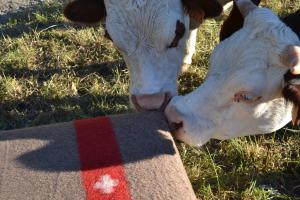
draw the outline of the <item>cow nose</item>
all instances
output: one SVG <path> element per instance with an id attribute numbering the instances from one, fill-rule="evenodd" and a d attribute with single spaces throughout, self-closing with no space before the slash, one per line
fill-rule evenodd
<path id="1" fill-rule="evenodd" d="M 164 93 L 149 94 L 143 95 L 132 95 L 131 98 L 132 102 L 134 106 L 138 111 L 149 110 L 157 110 L 164 111 L 172 96 L 170 92 L 166 92 Z"/>
<path id="2" fill-rule="evenodd" d="M 181 128 L 183 127 L 183 122 L 181 114 L 180 114 L 176 108 L 172 105 L 168 105 L 165 110 L 165 114 L 167 119 L 168 120 L 171 131 L 175 131 L 175 132 Z"/>

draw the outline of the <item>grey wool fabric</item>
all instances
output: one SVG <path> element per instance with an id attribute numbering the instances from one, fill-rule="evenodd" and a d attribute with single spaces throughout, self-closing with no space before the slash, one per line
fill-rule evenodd
<path id="1" fill-rule="evenodd" d="M 169 132 L 163 114 L 155 112 L 108 116 L 107 118 L 113 131 L 112 133 L 120 156 L 120 163 L 97 163 L 91 168 L 86 167 L 82 161 L 85 149 L 77 131 L 84 137 L 89 137 L 89 124 L 84 121 L 62 123 L 38 127 L 0 132 L 0 200 L 21 200 L 65 199 L 75 200 L 88 199 L 108 199 L 123 200 L 122 195 L 123 190 L 118 190 L 118 181 L 113 182 L 111 191 L 98 185 L 88 188 L 87 181 L 99 180 L 92 175 L 94 171 L 109 173 L 110 170 L 120 169 L 124 171 L 124 183 L 128 189 L 129 199 L 136 200 L 192 200 L 196 198 L 173 140 Z M 98 139 L 103 141 L 98 144 L 105 144 L 106 138 L 101 136 L 102 131 L 108 131 L 104 127 L 109 125 L 102 125 L 103 121 L 94 118 L 91 123 L 97 123 Z M 105 160 L 115 155 L 108 152 L 99 151 L 91 156 Z M 84 124 L 83 129 L 78 130 L 76 123 Z M 97 141 L 93 141 L 95 144 L 97 149 Z M 113 194 L 118 192 L 118 196 Z"/>

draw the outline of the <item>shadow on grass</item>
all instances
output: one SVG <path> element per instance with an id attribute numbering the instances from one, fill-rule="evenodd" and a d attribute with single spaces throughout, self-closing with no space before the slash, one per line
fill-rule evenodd
<path id="1" fill-rule="evenodd" d="M 39 96 L 30 96 L 25 99 L 21 100 L 1 102 L 0 105 L 0 130 L 4 130 L 20 128 L 45 124 L 60 122 L 70 121 L 75 119 L 105 115 L 109 114 L 124 113 L 128 112 L 129 100 L 128 96 L 124 95 L 97 95 L 86 94 L 76 97 L 67 97 L 60 99 L 49 99 Z"/>
<path id="2" fill-rule="evenodd" d="M 124 113 L 128 112 L 129 102 L 129 97 L 126 95 L 102 95 L 92 94 L 79 90 L 77 96 L 61 98 L 47 98 L 38 94 L 33 94 L 24 99 L 12 100 L 4 101 L 0 102 L 0 130 L 5 130 L 52 123 L 67 121 L 80 118 L 91 117 L 108 114 L 120 113 Z M 95 73 L 99 75 L 109 83 L 114 76 L 114 70 L 119 69 L 125 69 L 126 66 L 123 60 L 115 60 L 117 61 L 107 62 L 85 66 L 81 66 L 71 67 L 70 70 L 76 75 L 74 76 L 83 78 L 90 74 Z M 45 69 L 31 70 L 27 68 L 17 69 L 5 69 L 5 77 L 13 77 L 18 79 L 23 78 L 27 79 L 33 77 L 38 81 L 40 85 L 49 80 L 54 74 L 63 74 L 67 69 L 57 68 Z"/>
<path id="3" fill-rule="evenodd" d="M 74 72 L 77 77 L 84 77 L 89 74 L 94 73 L 96 73 L 102 76 L 105 80 L 109 80 L 113 75 L 113 73 L 115 69 L 119 69 L 121 70 L 126 69 L 126 65 L 124 61 L 122 60 L 117 60 L 113 61 L 100 63 L 97 63 L 85 66 L 79 66 L 71 67 L 69 68 L 73 72 Z M 39 82 L 40 83 L 49 80 L 53 75 L 57 74 L 61 74 L 65 71 L 68 70 L 68 68 L 53 68 L 42 69 L 32 70 L 28 68 L 25 68 L 15 69 L 8 66 L 3 69 L 3 71 L 6 77 L 13 77 L 18 79 L 21 78 L 26 78 L 35 77 Z"/>
<path id="4" fill-rule="evenodd" d="M 280 171 L 276 172 L 267 172 L 257 176 L 257 185 L 266 190 L 274 191 L 272 195 L 276 197 L 276 195 L 279 200 L 281 195 L 284 200 L 284 196 L 297 199 L 300 199 L 300 166 L 298 162 L 298 164 L 292 163 L 287 163 L 287 169 L 285 170 Z"/>
<path id="5" fill-rule="evenodd" d="M 55 29 L 62 29 L 67 28 L 65 23 L 57 23 L 53 22 L 43 23 L 36 22 L 34 23 L 29 24 L 31 25 L 21 24 L 15 25 L 14 27 L 4 28 L 0 28 L 0 36 L 6 37 L 15 38 L 19 37 L 24 34 L 33 32 L 34 31 L 39 31 L 48 29 L 52 28 L 51 29 L 57 28 Z"/>

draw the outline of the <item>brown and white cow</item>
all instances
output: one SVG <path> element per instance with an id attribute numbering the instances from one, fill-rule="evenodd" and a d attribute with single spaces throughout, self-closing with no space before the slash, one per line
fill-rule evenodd
<path id="1" fill-rule="evenodd" d="M 101 21 L 105 21 L 106 32 L 113 42 L 115 46 L 119 49 L 129 69 L 130 75 L 130 91 L 132 103 L 137 110 L 148 110 L 159 109 L 165 105 L 173 95 L 177 95 L 177 79 L 183 63 L 190 64 L 195 50 L 197 27 L 207 18 L 211 18 L 220 15 L 222 11 L 222 7 L 217 0 L 77 0 L 68 4 L 64 10 L 64 14 L 70 21 L 86 24 L 94 24 Z M 229 0 L 219 0 L 224 4 Z"/>
<path id="2" fill-rule="evenodd" d="M 200 146 L 206 143 L 210 138 L 221 139 L 227 139 L 242 136 L 273 132 L 281 128 L 293 119 L 294 124 L 300 124 L 300 41 L 295 32 L 283 22 L 269 9 L 258 7 L 249 0 L 235 0 L 236 4 L 245 18 L 242 28 L 220 43 L 214 50 L 211 57 L 209 72 L 203 84 L 193 92 L 185 96 L 174 97 L 167 107 L 165 112 L 169 122 L 176 128 L 175 137 L 191 145 Z"/>

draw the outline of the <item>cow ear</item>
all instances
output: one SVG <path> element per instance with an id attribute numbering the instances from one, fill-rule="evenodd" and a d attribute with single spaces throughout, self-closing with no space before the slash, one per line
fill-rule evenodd
<path id="1" fill-rule="evenodd" d="M 300 125 L 300 75 L 298 74 L 299 75 L 292 74 L 292 73 L 289 69 L 284 76 L 284 81 L 285 85 L 282 92 L 283 96 L 284 97 L 286 101 L 290 102 L 293 104 L 292 113 L 292 121 L 293 125 Z"/>
<path id="2" fill-rule="evenodd" d="M 205 18 L 210 18 L 218 16 L 222 13 L 223 9 L 223 7 L 219 4 L 217 0 L 182 0 L 182 3 L 186 11 L 192 19 L 193 18 L 196 22 L 201 23 L 202 23 Z"/>
<path id="3" fill-rule="evenodd" d="M 106 11 L 105 7 L 104 2 L 103 0 L 78 0 L 68 3 L 64 9 L 64 16 L 68 19 L 74 22 L 82 23 L 87 24 L 92 24 L 97 23 L 104 19 L 106 16 Z"/>
<path id="4" fill-rule="evenodd" d="M 234 33 L 240 29 L 242 28 L 244 22 L 244 18 L 236 4 L 235 0 L 234 3 L 232 10 L 228 17 L 224 22 L 221 28 L 220 35 L 220 41 L 222 41 L 229 37 Z M 256 5 L 260 5 L 258 4 L 262 1 L 260 0 L 252 0 L 252 2 Z"/>

